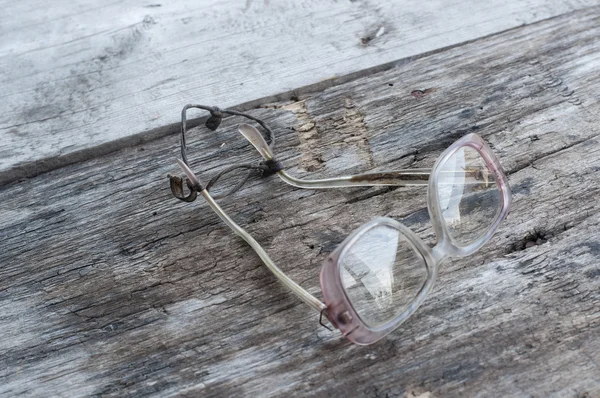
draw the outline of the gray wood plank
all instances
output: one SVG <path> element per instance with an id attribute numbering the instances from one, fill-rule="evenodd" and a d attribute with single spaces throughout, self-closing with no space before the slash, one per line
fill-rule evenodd
<path id="1" fill-rule="evenodd" d="M 97 3 L 87 0 L 53 2 L 50 8 L 46 2 L 31 0 L 22 2 L 4 2 L 0 16 L 0 138 L 0 184 L 110 152 L 124 145 L 132 145 L 173 131 L 181 103 L 190 101 L 218 103 L 222 106 L 251 105 L 261 98 L 280 95 L 305 86 L 324 87 L 354 73 L 361 73 L 370 68 L 389 68 L 399 60 L 596 4 L 597 0 L 507 1 L 391 1 L 262 1 L 182 0 L 166 3 L 147 1 Z"/>
<path id="2" fill-rule="evenodd" d="M 515 200 L 511 215 L 495 237 L 475 256 L 446 263 L 431 297 L 409 321 L 381 342 L 367 347 L 354 346 L 317 325 L 317 316 L 276 282 L 252 251 L 238 239 L 201 203 L 183 204 L 171 198 L 165 174 L 176 171 L 177 137 L 167 137 L 0 187 L 3 222 L 0 231 L 0 395 L 59 396 L 370 396 L 425 397 L 478 396 L 591 397 L 600 395 L 600 222 L 599 113 L 600 7 L 490 37 L 398 65 L 394 69 L 357 79 L 294 102 L 276 102 L 251 112 L 268 120 L 278 133 L 277 152 L 293 173 L 317 177 L 366 170 L 429 166 L 450 143 L 467 132 L 477 131 L 493 146 L 508 174 Z M 317 192 L 293 189 L 274 178 L 252 181 L 250 185 L 221 204 L 262 243 L 277 263 L 302 285 L 319 295 L 318 272 L 324 257 L 354 228 L 376 216 L 396 217 L 430 243 L 433 239 L 423 189 L 354 189 Z M 224 160 L 238 162 L 256 159 L 254 151 L 237 136 L 235 119 L 226 119 L 219 134 L 194 129 L 190 152 L 193 166 L 207 176 L 220 168 Z"/>

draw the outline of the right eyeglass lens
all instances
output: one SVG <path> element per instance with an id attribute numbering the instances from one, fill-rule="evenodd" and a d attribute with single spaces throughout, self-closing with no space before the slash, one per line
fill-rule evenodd
<path id="1" fill-rule="evenodd" d="M 414 300 L 427 279 L 427 270 L 425 261 L 416 249 L 398 229 L 389 226 L 378 225 L 365 232 L 352 246 L 347 249 L 339 260 L 342 284 L 353 307 L 363 322 L 372 327 L 383 324 L 395 318 Z"/>
<path id="2" fill-rule="evenodd" d="M 490 170 L 478 151 L 471 147 L 466 146 L 460 148 L 441 165 L 438 177 L 438 184 L 437 193 L 442 216 L 452 240 L 459 246 L 466 246 L 474 242 L 487 232 L 499 216 L 502 204 L 502 196 L 497 184 L 495 174 Z"/>

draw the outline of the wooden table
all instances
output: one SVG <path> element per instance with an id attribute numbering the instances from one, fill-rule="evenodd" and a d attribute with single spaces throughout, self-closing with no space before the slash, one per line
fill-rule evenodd
<path id="1" fill-rule="evenodd" d="M 600 123 L 600 10 L 595 1 L 462 2 L 435 1 L 429 5 L 355 2 L 194 2 L 121 4 L 78 1 L 50 9 L 33 1 L 6 3 L 0 16 L 0 77 L 2 84 L 0 199 L 0 396 L 321 396 L 430 397 L 469 396 L 600 397 Z M 490 242 L 475 255 L 446 262 L 429 299 L 408 322 L 377 344 L 360 348 L 318 325 L 318 317 L 278 283 L 247 245 L 232 234 L 203 203 L 182 204 L 171 196 L 166 175 L 177 172 L 178 139 L 176 133 L 180 107 L 189 102 L 237 107 L 266 120 L 277 133 L 276 153 L 293 174 L 315 178 L 367 171 L 431 167 L 438 155 L 461 135 L 476 131 L 493 147 L 508 174 L 514 201 L 510 216 Z M 312 293 L 320 296 L 318 277 L 322 260 L 355 228 L 376 216 L 389 216 L 404 223 L 430 244 L 435 243 L 423 188 L 359 188 L 325 191 L 297 190 L 272 177 L 254 179 L 240 191 L 219 203 L 264 246 L 276 263 Z M 190 132 L 190 162 L 206 179 L 229 163 L 258 162 L 256 152 L 238 136 L 236 118 L 226 118 L 217 134 L 198 127 Z"/>

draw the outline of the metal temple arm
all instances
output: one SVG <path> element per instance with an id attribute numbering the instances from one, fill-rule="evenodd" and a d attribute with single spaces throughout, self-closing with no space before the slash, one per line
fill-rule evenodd
<path id="1" fill-rule="evenodd" d="M 307 304 L 320 313 L 326 309 L 326 305 L 291 279 L 279 268 L 275 264 L 259 243 L 247 232 L 232 220 L 214 200 L 210 195 L 206 189 L 200 188 L 200 194 L 206 201 L 211 208 L 234 233 L 246 241 L 258 255 L 263 262 L 276 277 L 298 297 Z M 178 164 L 195 187 L 202 187 L 199 180 L 187 165 L 181 160 L 177 159 Z"/>
<path id="2" fill-rule="evenodd" d="M 300 179 L 290 175 L 284 169 L 277 173 L 282 180 L 287 183 L 298 188 L 319 189 L 349 187 L 388 186 L 423 186 L 427 185 L 431 171 L 430 169 L 412 169 L 408 170 L 392 171 L 377 173 L 370 173 L 348 176 L 311 180 Z"/>

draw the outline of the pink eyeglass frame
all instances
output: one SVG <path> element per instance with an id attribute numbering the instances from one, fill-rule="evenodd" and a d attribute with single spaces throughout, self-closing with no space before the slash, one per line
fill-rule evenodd
<path id="1" fill-rule="evenodd" d="M 320 281 L 329 320 L 346 338 L 359 345 L 371 344 L 384 337 L 398 327 L 414 313 L 424 301 L 433 288 L 440 266 L 448 257 L 455 256 L 459 257 L 471 255 L 484 245 L 492 236 L 508 213 L 511 201 L 511 194 L 507 179 L 495 155 L 481 137 L 475 134 L 469 134 L 458 140 L 442 154 L 433 167 L 428 186 L 428 209 L 438 242 L 431 249 L 411 230 L 395 220 L 388 218 L 377 218 L 363 225 L 346 238 L 326 259 L 320 275 Z M 371 326 L 362 321 L 347 295 L 341 280 L 341 260 L 348 249 L 368 231 L 376 226 L 386 226 L 398 230 L 422 257 L 427 268 L 427 280 L 412 301 L 408 303 L 403 311 L 391 320 L 381 325 Z M 482 236 L 467 246 L 461 246 L 454 242 L 442 217 L 437 190 L 441 166 L 458 150 L 464 147 L 471 147 L 481 155 L 489 169 L 495 176 L 497 186 L 501 194 L 501 205 L 494 222 Z"/>
<path id="2" fill-rule="evenodd" d="M 185 110 L 190 107 L 211 108 L 187 105 L 182 112 L 182 159 L 176 161 L 188 178 L 187 185 L 193 193 L 193 200 L 182 199 L 182 179 L 170 175 L 172 192 L 181 200 L 194 201 L 196 192 L 200 194 L 216 214 L 239 236 L 249 244 L 278 279 L 303 301 L 326 317 L 349 340 L 360 345 L 372 344 L 394 330 L 414 313 L 432 290 L 440 265 L 450 256 L 468 256 L 483 246 L 492 236 L 508 213 L 511 201 L 511 194 L 507 179 L 496 156 L 479 135 L 469 134 L 458 140 L 442 153 L 431 170 L 423 169 L 403 170 L 315 180 L 299 179 L 289 175 L 285 170 L 276 171 L 280 178 L 287 183 L 296 187 L 314 189 L 359 186 L 372 186 L 393 185 L 397 186 L 428 185 L 428 209 L 438 241 L 432 249 L 407 227 L 392 219 L 381 217 L 368 222 L 350 234 L 325 260 L 320 276 L 320 282 L 325 304 L 300 286 L 279 269 L 256 240 L 230 218 L 216 202 L 188 165 L 185 153 Z M 348 249 L 365 233 L 376 226 L 386 226 L 398 230 L 408 241 L 423 259 L 427 270 L 427 279 L 413 300 L 406 305 L 404 310 L 391 320 L 381 325 L 370 326 L 361 319 L 347 295 L 341 280 L 340 261 Z M 467 246 L 461 246 L 454 242 L 443 219 L 439 204 L 437 189 L 441 166 L 461 147 L 471 147 L 477 151 L 495 177 L 495 182 L 501 194 L 502 203 L 494 221 L 482 236 Z M 271 145 L 267 144 L 261 133 L 250 125 L 241 124 L 239 130 L 253 145 L 266 161 L 275 161 Z M 247 116 L 233 111 L 234 115 Z M 263 121 L 258 122 L 266 129 Z"/>

